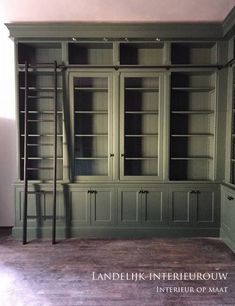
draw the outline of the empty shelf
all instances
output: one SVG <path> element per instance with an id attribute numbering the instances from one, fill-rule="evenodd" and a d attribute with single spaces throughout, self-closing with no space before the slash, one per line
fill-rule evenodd
<path id="1" fill-rule="evenodd" d="M 125 111 L 126 114 L 151 114 L 156 115 L 160 113 L 157 111 L 153 111 L 149 110 L 151 111 Z"/>
<path id="2" fill-rule="evenodd" d="M 99 137 L 102 136 L 100 137 L 108 136 L 108 134 L 75 134 L 75 137 Z"/>
<path id="3" fill-rule="evenodd" d="M 153 91 L 158 92 L 159 90 L 159 88 L 155 88 L 141 87 L 143 88 L 139 87 L 126 87 L 125 90 L 132 91 Z"/>
<path id="4" fill-rule="evenodd" d="M 159 135 L 157 134 L 126 134 L 125 137 L 145 137 L 152 136 L 150 137 L 157 136 Z"/>
<path id="5" fill-rule="evenodd" d="M 193 157 L 171 157 L 171 160 L 209 160 L 207 159 L 213 160 L 213 157 L 207 156 L 197 156 Z"/>
<path id="6" fill-rule="evenodd" d="M 106 111 L 74 111 L 75 114 L 108 114 L 108 112 Z"/>
<path id="7" fill-rule="evenodd" d="M 207 110 L 192 110 L 190 111 L 173 111 L 170 113 L 175 114 L 190 114 L 188 115 L 193 114 L 213 114 L 214 112 L 215 111 Z"/>
<path id="8" fill-rule="evenodd" d="M 188 91 L 203 92 L 207 92 L 211 91 L 215 89 L 214 87 L 172 87 L 172 90 L 177 91 Z"/>
<path id="9" fill-rule="evenodd" d="M 214 134 L 172 134 L 171 137 L 210 137 L 214 136 Z"/>

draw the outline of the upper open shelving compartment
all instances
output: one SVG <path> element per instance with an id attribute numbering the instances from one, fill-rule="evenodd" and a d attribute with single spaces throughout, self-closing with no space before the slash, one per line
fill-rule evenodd
<path id="1" fill-rule="evenodd" d="M 37 64 L 44 63 L 42 64 L 52 63 L 56 61 L 61 64 L 62 58 L 62 52 L 61 43 L 57 42 L 26 42 L 24 43 L 18 43 L 18 64 L 23 65 L 26 61 L 31 64 Z"/>
<path id="2" fill-rule="evenodd" d="M 164 43 L 156 42 L 132 42 L 128 43 L 120 43 L 120 65 L 140 65 L 140 66 L 144 65 L 148 66 L 155 65 L 163 65 L 164 63 Z"/>
<path id="3" fill-rule="evenodd" d="M 68 43 L 68 61 L 70 65 L 113 65 L 113 45 L 112 43 L 102 42 L 95 42 L 85 43 L 79 42 L 81 43 Z"/>
<path id="4" fill-rule="evenodd" d="M 216 65 L 217 63 L 217 44 L 214 42 L 195 42 L 191 43 L 183 42 L 176 42 L 171 44 L 171 64 L 174 65 Z"/>

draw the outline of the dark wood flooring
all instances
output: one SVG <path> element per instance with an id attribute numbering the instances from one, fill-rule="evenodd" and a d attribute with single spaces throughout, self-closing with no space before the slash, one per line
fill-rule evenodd
<path id="1" fill-rule="evenodd" d="M 35 306 L 58 305 L 62 306 L 83 305 L 117 306 L 146 305 L 176 306 L 191 305 L 205 306 L 218 305 L 235 305 L 235 256 L 219 239 L 211 238 L 157 239 L 109 240 L 83 240 L 73 239 L 61 241 L 55 245 L 51 245 L 51 241 L 34 241 L 24 246 L 9 235 L 5 233 L 0 236 L 0 306 L 22 306 L 26 305 Z M 209 273 L 228 273 L 228 280 L 199 280 L 195 281 L 189 280 L 180 281 L 164 280 L 151 280 L 147 279 L 135 281 L 127 280 L 92 280 L 93 271 L 96 279 L 100 276 L 104 277 L 104 273 L 130 273 L 143 273 L 144 277 L 154 273 L 184 273 L 188 272 Z M 170 293 L 158 292 L 162 288 L 169 288 L 169 287 L 184 291 L 191 287 L 195 290 L 200 287 L 206 288 L 204 293 L 190 292 L 175 292 Z M 208 293 L 209 288 L 219 288 L 224 290 L 227 286 L 227 292 L 220 292 Z"/>

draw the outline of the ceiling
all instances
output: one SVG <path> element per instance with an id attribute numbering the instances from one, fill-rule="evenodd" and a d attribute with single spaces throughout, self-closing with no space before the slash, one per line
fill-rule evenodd
<path id="1" fill-rule="evenodd" d="M 4 22 L 95 22 L 219 22 L 223 21 L 228 14 L 235 5 L 235 0 L 117 0 L 36 0 L 0 0 L 0 20 Z"/>

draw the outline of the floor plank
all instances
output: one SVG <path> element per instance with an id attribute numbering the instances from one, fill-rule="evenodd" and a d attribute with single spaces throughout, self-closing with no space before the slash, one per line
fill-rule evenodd
<path id="1" fill-rule="evenodd" d="M 28 305 L 36 306 L 63 305 L 67 306 L 80 305 L 120 306 L 143 305 L 179 306 L 190 305 L 200 306 L 223 305 L 235 305 L 235 256 L 219 239 L 211 238 L 157 239 L 95 240 L 72 239 L 62 241 L 52 246 L 50 241 L 33 241 L 24 246 L 9 235 L 0 235 L 0 306 Z M 188 273 L 186 272 L 209 273 L 228 273 L 227 280 L 150 280 L 154 273 L 162 277 L 164 273 Z M 137 281 L 131 280 L 102 280 L 97 278 L 104 277 L 104 273 L 116 273 L 110 275 L 117 277 L 125 275 L 130 277 L 140 272 L 144 280 L 138 277 Z M 202 287 L 206 287 L 206 292 L 202 293 L 194 292 L 157 292 L 170 287 L 185 291 L 190 288 L 195 291 Z M 208 293 L 209 287 L 227 288 L 227 293 Z"/>

